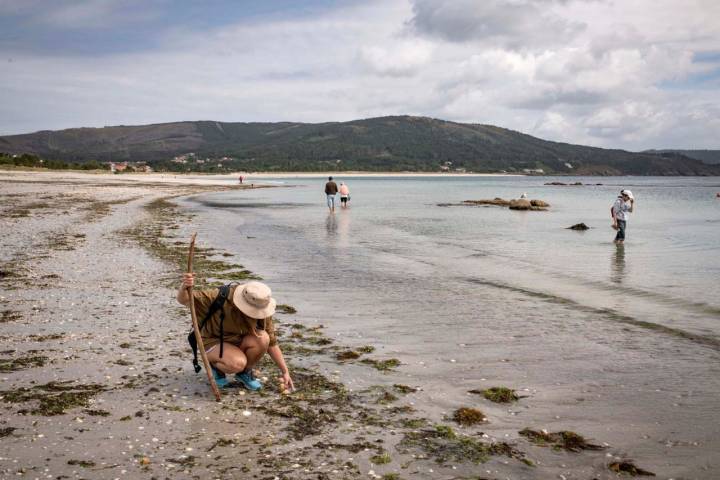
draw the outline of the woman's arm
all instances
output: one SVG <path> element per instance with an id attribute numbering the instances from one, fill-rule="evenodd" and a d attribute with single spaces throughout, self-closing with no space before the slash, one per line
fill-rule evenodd
<path id="1" fill-rule="evenodd" d="M 287 366 L 285 362 L 284 357 L 280 348 L 278 344 L 268 347 L 267 352 L 273 361 L 278 367 L 282 374 L 282 380 L 285 387 L 288 391 L 294 390 L 294 385 Z"/>

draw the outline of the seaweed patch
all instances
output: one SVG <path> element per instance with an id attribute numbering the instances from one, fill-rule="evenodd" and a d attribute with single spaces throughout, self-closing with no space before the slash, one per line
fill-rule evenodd
<path id="1" fill-rule="evenodd" d="M 562 431 L 551 433 L 525 428 L 518 433 L 525 437 L 535 445 L 544 446 L 550 445 L 556 450 L 564 450 L 574 452 L 580 452 L 584 450 L 601 450 L 605 448 L 604 446 L 588 443 L 584 437 L 572 431 Z"/>
<path id="2" fill-rule="evenodd" d="M 50 382 L 46 384 L 32 387 L 0 392 L 2 402 L 15 403 L 37 402 L 36 406 L 29 410 L 23 409 L 18 413 L 29 413 L 35 415 L 53 416 L 63 414 L 67 410 L 78 407 L 87 407 L 92 397 L 105 390 L 104 386 L 96 384 L 69 384 L 72 382 Z"/>

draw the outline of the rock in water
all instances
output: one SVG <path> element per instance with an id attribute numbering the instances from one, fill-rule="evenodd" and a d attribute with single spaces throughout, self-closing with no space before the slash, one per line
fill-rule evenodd
<path id="1" fill-rule="evenodd" d="M 590 227 L 583 223 L 579 223 L 567 228 L 568 229 L 582 231 L 588 230 Z"/>
<path id="2" fill-rule="evenodd" d="M 529 200 L 525 199 L 514 199 L 510 201 L 509 208 L 513 210 L 530 210 L 532 206 L 531 202 Z"/>
<path id="3" fill-rule="evenodd" d="M 531 200 L 531 205 L 535 207 L 540 207 L 545 208 L 550 206 L 549 203 L 546 202 L 541 200 L 540 200 L 535 199 Z"/>
<path id="4" fill-rule="evenodd" d="M 508 206 L 510 203 L 510 201 L 501 198 L 497 197 L 493 199 L 471 200 L 467 200 L 463 201 L 464 204 L 471 205 L 487 205 L 504 206 Z"/>

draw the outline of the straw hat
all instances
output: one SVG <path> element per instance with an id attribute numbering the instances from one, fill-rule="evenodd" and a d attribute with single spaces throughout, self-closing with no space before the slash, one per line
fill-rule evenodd
<path id="1" fill-rule="evenodd" d="M 266 284 L 256 281 L 252 281 L 245 284 L 237 286 L 234 291 L 233 298 L 233 302 L 238 309 L 249 317 L 256 319 L 264 319 L 273 315 L 276 309 L 276 301 L 271 297 L 272 291 Z"/>
<path id="2" fill-rule="evenodd" d="M 626 189 L 625 189 L 621 191 L 621 195 L 625 195 L 629 197 L 630 199 L 634 199 L 634 197 L 631 191 Z"/>

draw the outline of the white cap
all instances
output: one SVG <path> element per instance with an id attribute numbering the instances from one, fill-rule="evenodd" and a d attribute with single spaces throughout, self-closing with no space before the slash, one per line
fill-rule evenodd
<path id="1" fill-rule="evenodd" d="M 624 195 L 628 196 L 630 199 L 634 199 L 634 197 L 631 191 L 626 189 L 621 191 L 621 194 Z"/>

